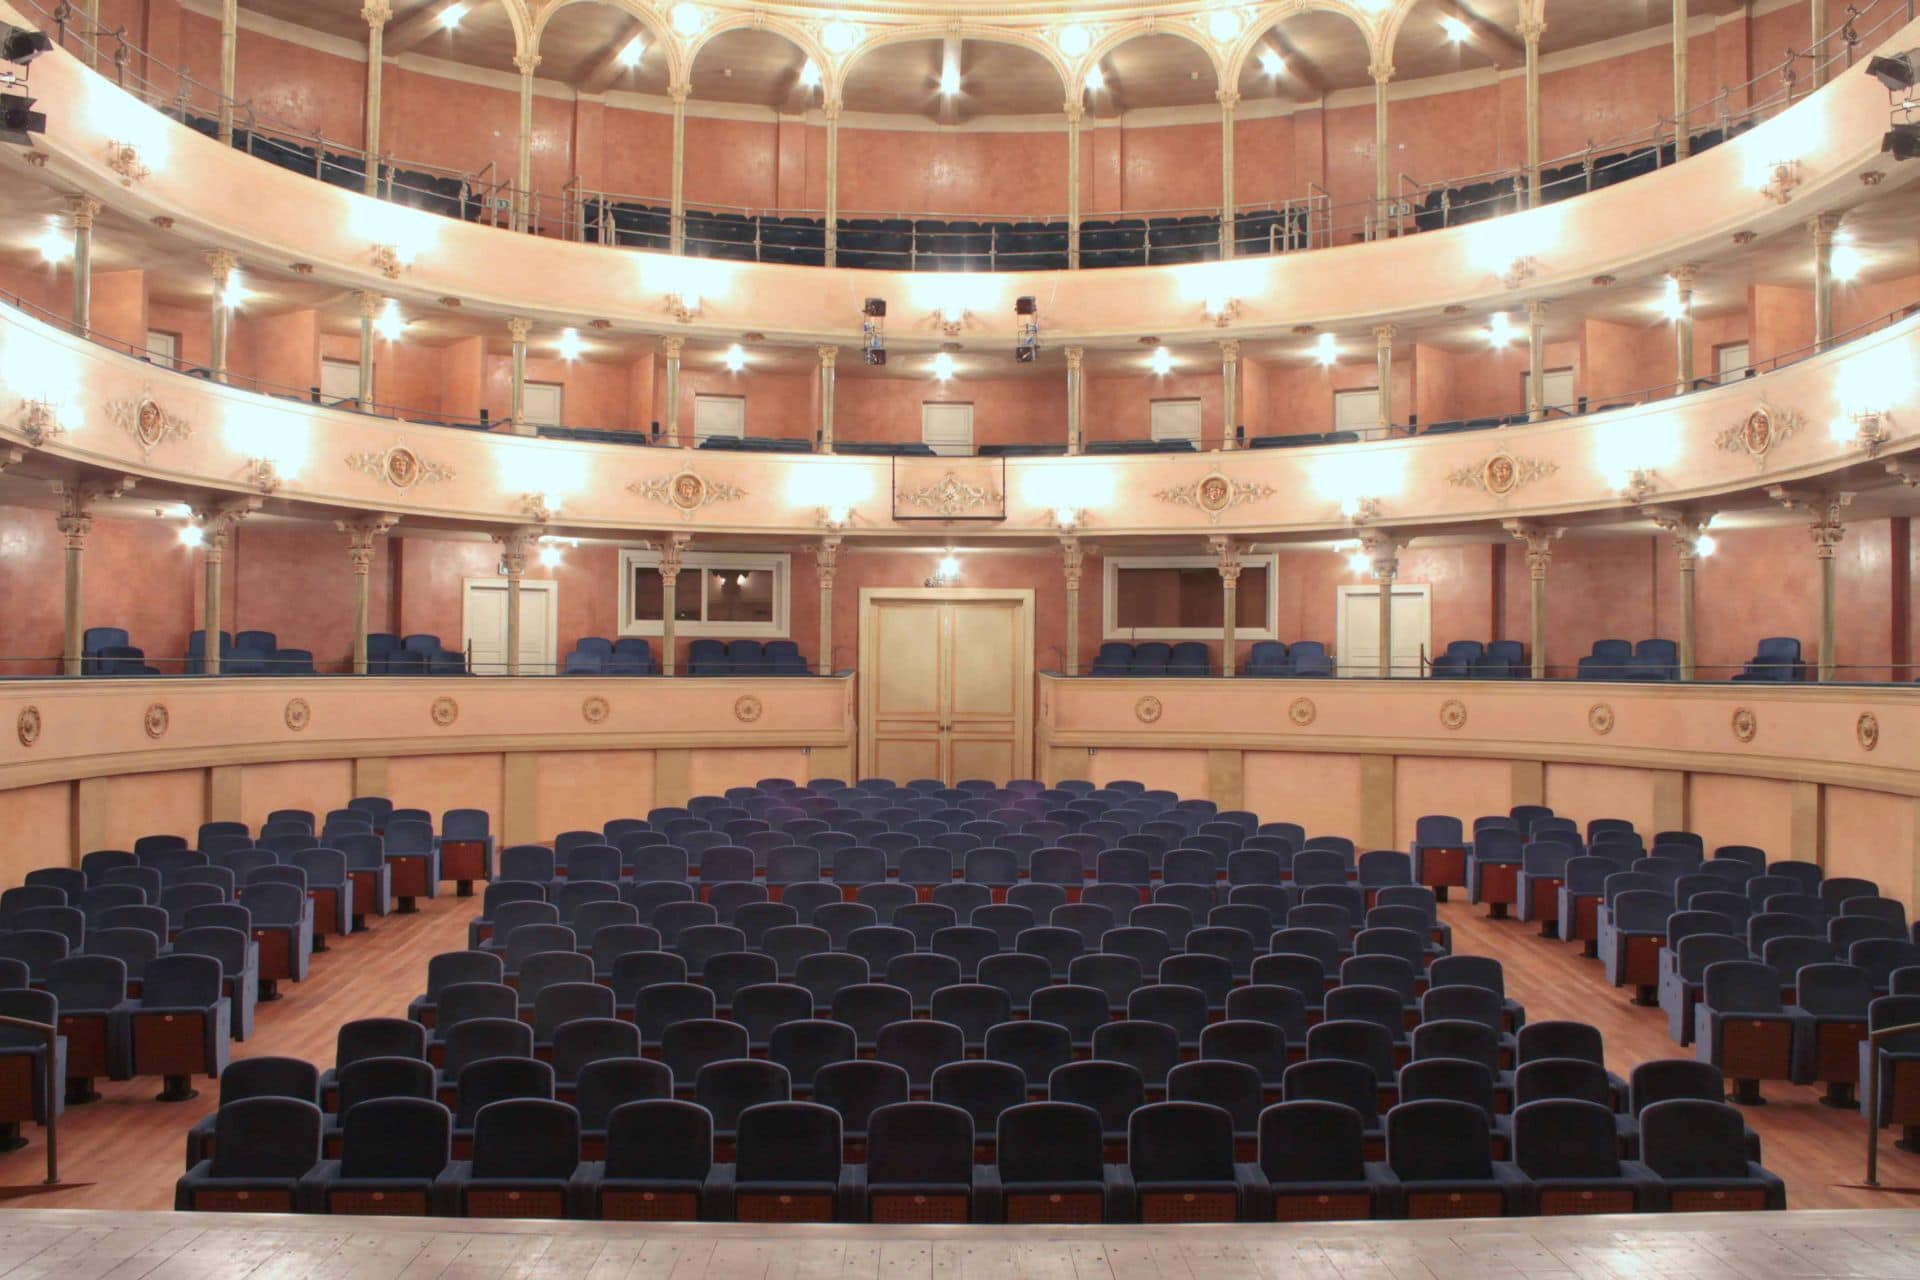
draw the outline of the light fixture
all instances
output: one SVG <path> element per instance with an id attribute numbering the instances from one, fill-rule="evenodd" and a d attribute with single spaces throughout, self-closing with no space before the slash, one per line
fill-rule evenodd
<path id="1" fill-rule="evenodd" d="M 1789 202 L 1795 189 L 1801 184 L 1800 162 L 1796 159 L 1781 159 L 1766 168 L 1767 180 L 1759 189 L 1762 196 L 1776 204 L 1783 205 Z"/>
<path id="2" fill-rule="evenodd" d="M 931 367 L 933 375 L 938 381 L 945 382 L 949 381 L 955 376 L 955 363 L 953 357 L 950 353 L 942 351 L 936 354 L 933 358 Z"/>
<path id="3" fill-rule="evenodd" d="M 1336 363 L 1339 355 L 1334 334 L 1323 331 L 1317 338 L 1315 350 L 1315 357 L 1318 363 L 1324 367 L 1329 367 Z"/>
<path id="4" fill-rule="evenodd" d="M 220 305 L 227 310 L 237 310 L 243 305 L 248 295 L 241 274 L 237 269 L 228 273 L 220 294 Z"/>
<path id="5" fill-rule="evenodd" d="M 1829 265 L 1831 274 L 1834 279 L 1843 282 L 1850 282 L 1858 276 L 1864 265 L 1864 260 L 1858 249 L 1849 243 L 1836 243 L 1832 248 Z"/>
<path id="6" fill-rule="evenodd" d="M 696 287 L 688 285 L 668 294 L 667 301 L 668 309 L 680 323 L 688 323 L 700 312 L 701 296 Z"/>
<path id="7" fill-rule="evenodd" d="M 561 547 L 555 542 L 543 540 L 538 553 L 540 565 L 550 569 L 559 567 L 563 561 L 563 555 Z"/>
<path id="8" fill-rule="evenodd" d="M 1694 551 L 1696 556 L 1703 558 L 1712 556 L 1717 549 L 1717 540 L 1711 535 L 1703 532 L 1694 539 Z"/>
<path id="9" fill-rule="evenodd" d="M 950 62 L 943 66 L 939 81 L 939 91 L 942 96 L 952 97 L 958 94 L 961 88 L 961 80 L 958 66 Z"/>
<path id="10" fill-rule="evenodd" d="M 697 34 L 705 24 L 705 16 L 699 6 L 683 1 L 674 5 L 670 13 L 670 20 L 674 30 L 683 36 L 691 36 Z"/>
<path id="11" fill-rule="evenodd" d="M 56 226 L 49 226 L 35 242 L 37 248 L 43 260 L 49 264 L 59 264 L 72 258 L 74 254 L 74 244 L 72 238 L 62 234 Z"/>
<path id="12" fill-rule="evenodd" d="M 1367 555 L 1362 551 L 1355 551 L 1347 556 L 1348 569 L 1356 575 L 1364 575 L 1371 572 L 1371 563 Z"/>
<path id="13" fill-rule="evenodd" d="M 1871 410 L 1856 410 L 1836 417 L 1829 422 L 1830 434 L 1837 444 L 1860 448 L 1871 458 L 1876 456 L 1881 446 L 1887 442 L 1891 434 L 1880 412 Z"/>
<path id="14" fill-rule="evenodd" d="M 188 523 L 179 530 L 179 540 L 184 547 L 195 548 L 202 546 L 205 540 L 204 530 L 197 524 Z"/>
<path id="15" fill-rule="evenodd" d="M 455 3 L 442 10 L 437 19 L 438 26 L 444 30 L 452 30 L 458 27 L 468 12 L 468 6 L 464 3 Z"/>
<path id="16" fill-rule="evenodd" d="M 1157 376 L 1165 376 L 1170 373 L 1173 365 L 1173 358 L 1169 348 L 1163 345 L 1155 348 L 1149 357 L 1149 368 Z"/>
<path id="17" fill-rule="evenodd" d="M 644 36 L 636 35 L 622 48 L 617 56 L 617 61 L 620 66 L 630 69 L 636 67 L 641 62 L 646 46 Z"/>
<path id="18" fill-rule="evenodd" d="M 558 340 L 557 349 L 560 358 L 568 362 L 577 361 L 584 351 L 578 329 L 569 327 L 562 330 Z"/>
<path id="19" fill-rule="evenodd" d="M 1084 26 L 1074 25 L 1062 29 L 1057 36 L 1057 42 L 1061 51 L 1070 58 L 1077 58 L 1086 52 L 1091 43 L 1090 33 Z"/>
<path id="20" fill-rule="evenodd" d="M 1915 50 L 1892 57 L 1876 56 L 1871 59 L 1866 69 L 1866 73 L 1877 80 L 1891 93 L 1904 93 L 1920 83 L 1920 67 L 1916 67 Z"/>
<path id="21" fill-rule="evenodd" d="M 390 343 L 400 340 L 405 327 L 405 321 L 399 310 L 396 299 L 388 299 L 383 307 L 373 320 L 374 331 L 384 340 Z"/>
<path id="22" fill-rule="evenodd" d="M 1687 310 L 1681 299 L 1678 280 L 1670 276 L 1666 278 L 1661 298 L 1657 304 L 1657 308 L 1669 321 L 1677 321 L 1685 315 Z"/>
<path id="23" fill-rule="evenodd" d="M 1085 87 L 1088 92 L 1095 93 L 1101 92 L 1105 86 L 1104 76 L 1100 67 L 1097 63 L 1089 67 L 1084 80 Z"/>
<path id="24" fill-rule="evenodd" d="M 749 575 L 743 571 L 735 577 L 735 584 L 737 587 L 744 588 L 749 584 Z"/>
<path id="25" fill-rule="evenodd" d="M 1883 136 L 1881 151 L 1897 161 L 1905 161 L 1920 156 L 1920 123 L 1905 122 L 1893 124 Z"/>
<path id="26" fill-rule="evenodd" d="M 1241 21 L 1237 12 L 1231 9 L 1218 9 L 1209 14 L 1207 21 L 1207 30 L 1212 39 L 1223 44 L 1230 42 L 1240 34 Z"/>
<path id="27" fill-rule="evenodd" d="M 822 44 L 830 53 L 841 54 L 853 48 L 860 38 L 860 28 L 854 24 L 843 20 L 835 20 L 826 24 L 822 31 Z"/>
<path id="28" fill-rule="evenodd" d="M 1069 506 L 1061 506 L 1056 508 L 1053 514 L 1055 523 L 1059 530 L 1063 532 L 1070 532 L 1077 527 L 1082 514 L 1079 509 Z"/>
<path id="29" fill-rule="evenodd" d="M 802 88 L 809 89 L 818 88 L 822 82 L 822 78 L 819 66 L 809 57 L 805 62 L 799 74 L 799 83 Z"/>
<path id="30" fill-rule="evenodd" d="M 1471 28 L 1463 21 L 1453 14 L 1443 14 L 1438 20 L 1447 38 L 1451 43 L 1458 44 L 1465 42 L 1471 36 Z"/>
<path id="31" fill-rule="evenodd" d="M 726 369 L 731 373 L 737 374 L 743 371 L 746 363 L 746 356 L 743 348 L 739 343 L 734 343 L 725 351 L 724 360 Z"/>
<path id="32" fill-rule="evenodd" d="M 1503 311 L 1493 313 L 1490 318 L 1488 333 L 1488 340 L 1491 346 L 1497 349 L 1503 349 L 1510 345 L 1514 338 L 1514 333 L 1508 313 Z"/>
<path id="33" fill-rule="evenodd" d="M 928 587 L 949 586 L 959 579 L 961 570 L 960 563 L 953 548 L 948 548 L 936 565 L 934 574 L 925 581 L 924 585 Z"/>
<path id="34" fill-rule="evenodd" d="M 1278 77 L 1283 74 L 1286 68 L 1286 63 L 1281 54 L 1270 48 L 1263 48 L 1260 52 L 1258 58 L 1259 65 L 1263 73 L 1270 77 Z"/>

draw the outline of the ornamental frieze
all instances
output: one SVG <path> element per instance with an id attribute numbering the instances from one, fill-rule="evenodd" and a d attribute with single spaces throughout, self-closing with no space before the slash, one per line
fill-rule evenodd
<path id="1" fill-rule="evenodd" d="M 109 419 L 128 433 L 140 447 L 143 458 L 150 459 L 154 450 L 165 444 L 190 438 L 193 431 L 192 424 L 166 409 L 143 387 L 138 397 L 108 401 L 106 408 Z"/>
<path id="2" fill-rule="evenodd" d="M 642 499 L 673 507 L 689 517 L 695 512 L 716 503 L 741 500 L 746 497 L 746 491 L 736 485 L 708 479 L 688 468 L 669 476 L 634 482 L 627 489 Z"/>
<path id="3" fill-rule="evenodd" d="M 1796 410 L 1786 409 L 1773 405 L 1763 397 L 1759 406 L 1739 421 L 1720 432 L 1715 439 L 1716 447 L 1725 452 L 1744 453 L 1754 460 L 1757 468 L 1764 468 L 1771 452 L 1805 427 L 1805 415 Z"/>
<path id="4" fill-rule="evenodd" d="M 895 513 L 897 518 L 1005 518 L 1005 494 L 992 484 L 973 484 L 962 479 L 951 469 L 940 479 L 913 489 L 899 489 L 895 495 Z"/>
<path id="5" fill-rule="evenodd" d="M 1180 506 L 1191 506 L 1206 514 L 1216 524 L 1223 513 L 1234 507 L 1264 500 L 1275 493 L 1274 487 L 1265 483 L 1240 481 L 1215 471 L 1190 484 L 1157 491 L 1154 496 L 1157 500 Z"/>
<path id="6" fill-rule="evenodd" d="M 1476 465 L 1462 467 L 1449 474 L 1450 484 L 1465 488 L 1477 488 L 1489 496 L 1503 500 L 1524 486 L 1558 472 L 1558 464 L 1550 460 L 1523 457 L 1501 450 Z"/>
<path id="7" fill-rule="evenodd" d="M 370 450 L 351 454 L 345 459 L 349 468 L 374 476 L 397 490 L 406 491 L 420 483 L 435 483 L 452 479 L 455 473 L 451 467 L 422 458 L 401 441 L 382 451 Z"/>

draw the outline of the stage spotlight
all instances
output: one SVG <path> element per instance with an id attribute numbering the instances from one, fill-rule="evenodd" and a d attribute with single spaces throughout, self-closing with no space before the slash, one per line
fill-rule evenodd
<path id="1" fill-rule="evenodd" d="M 49 37 L 41 31 L 5 25 L 0 27 L 0 60 L 25 66 L 39 56 L 52 50 L 53 45 Z"/>
<path id="2" fill-rule="evenodd" d="M 1878 81 L 1891 93 L 1900 93 L 1910 89 L 1920 82 L 1920 70 L 1915 67 L 1914 50 L 1894 57 L 1876 56 L 1871 59 L 1866 69 L 1867 73 Z"/>
<path id="3" fill-rule="evenodd" d="M 870 366 L 884 366 L 887 362 L 887 353 L 885 347 L 870 347 L 865 350 L 864 357 L 865 363 Z"/>
<path id="4" fill-rule="evenodd" d="M 884 318 L 887 314 L 887 305 L 884 298 L 866 298 L 863 304 L 863 315 L 869 318 Z"/>
<path id="5" fill-rule="evenodd" d="M 32 109 L 36 99 L 16 94 L 0 95 L 0 143 L 31 145 L 31 135 L 44 133 L 47 126 L 47 115 Z"/>
<path id="6" fill-rule="evenodd" d="M 1910 160 L 1920 155 L 1920 124 L 1912 123 L 1894 124 L 1883 137 L 1881 151 L 1899 161 Z"/>
<path id="7" fill-rule="evenodd" d="M 1033 296 L 1022 296 L 1016 299 L 1015 310 L 1018 324 L 1015 357 L 1017 363 L 1034 363 L 1037 357 L 1039 330 L 1037 299 Z"/>

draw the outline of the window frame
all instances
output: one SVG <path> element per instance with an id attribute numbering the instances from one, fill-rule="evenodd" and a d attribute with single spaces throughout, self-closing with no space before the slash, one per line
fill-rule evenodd
<path id="1" fill-rule="evenodd" d="M 703 618 L 698 621 L 675 621 L 675 637 L 780 639 L 790 637 L 791 554 L 781 553 L 719 552 L 687 552 L 682 554 L 682 573 L 699 572 L 703 579 L 700 595 Z M 704 578 L 708 570 L 770 571 L 773 575 L 772 599 L 773 615 L 771 622 L 753 623 L 715 622 L 705 620 L 708 598 Z M 621 548 L 618 560 L 618 636 L 658 638 L 664 635 L 663 620 L 634 618 L 633 580 L 635 569 L 659 567 L 660 553 L 646 548 Z"/>
<path id="2" fill-rule="evenodd" d="M 696 445 L 710 438 L 743 439 L 748 434 L 746 422 L 747 408 L 747 397 L 743 394 L 696 392 L 693 398 L 692 431 Z M 738 415 L 738 431 L 701 431 L 700 410 L 703 402 L 716 407 L 724 401 L 730 411 Z"/>
<path id="3" fill-rule="evenodd" d="M 1107 556 L 1103 560 L 1102 621 L 1103 640 L 1136 642 L 1141 640 L 1190 641 L 1224 640 L 1224 628 L 1122 628 L 1117 625 L 1118 577 L 1121 569 L 1176 568 L 1187 569 L 1204 568 L 1217 572 L 1219 563 L 1212 555 L 1194 556 Z M 1241 555 L 1242 568 L 1264 567 L 1267 572 L 1267 595 L 1264 627 L 1235 627 L 1235 641 L 1277 640 L 1278 606 L 1278 552 L 1248 552 Z"/>

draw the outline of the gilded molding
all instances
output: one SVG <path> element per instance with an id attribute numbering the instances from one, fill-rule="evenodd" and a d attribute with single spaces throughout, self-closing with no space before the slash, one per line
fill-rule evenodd
<path id="1" fill-rule="evenodd" d="M 158 739 L 164 736 L 170 727 L 170 713 L 164 703 L 154 703 L 147 706 L 143 714 L 143 725 L 145 733 L 149 738 Z"/>
<path id="2" fill-rule="evenodd" d="M 1221 515 L 1233 507 L 1262 501 L 1276 493 L 1274 487 L 1262 482 L 1247 482 L 1230 478 L 1217 470 L 1188 485 L 1157 491 L 1154 496 L 1157 500 L 1179 506 L 1191 506 L 1206 514 L 1216 524 Z"/>
<path id="3" fill-rule="evenodd" d="M 294 732 L 303 732 L 312 722 L 312 713 L 310 705 L 304 698 L 294 697 L 287 702 L 283 714 L 283 719 L 287 728 Z"/>
<path id="4" fill-rule="evenodd" d="M 1289 704 L 1288 715 L 1292 723 L 1301 727 L 1311 726 L 1317 718 L 1317 706 L 1310 697 L 1297 697 Z"/>
<path id="5" fill-rule="evenodd" d="M 1862 749 L 1871 753 L 1877 748 L 1880 738 L 1880 726 L 1876 715 L 1870 712 L 1864 712 L 1858 718 L 1856 724 L 1856 737 Z"/>
<path id="6" fill-rule="evenodd" d="M 451 467 L 422 458 L 402 441 L 397 442 L 383 451 L 367 450 L 348 455 L 345 462 L 349 468 L 379 478 L 396 490 L 407 491 L 422 482 L 435 483 L 453 479 L 455 474 Z"/>
<path id="7" fill-rule="evenodd" d="M 1799 432 L 1806 424 L 1805 415 L 1799 411 L 1774 406 L 1763 396 L 1759 405 L 1741 420 L 1720 432 L 1715 438 L 1716 447 L 1725 452 L 1744 453 L 1754 460 L 1757 469 L 1765 470 L 1771 452 Z"/>
<path id="8" fill-rule="evenodd" d="M 604 697 L 595 694 L 583 700 L 581 708 L 583 719 L 590 725 L 600 725 L 609 718 L 611 711 L 610 702 Z"/>
<path id="9" fill-rule="evenodd" d="M 1733 711 L 1730 723 L 1731 730 L 1736 740 L 1742 743 L 1751 743 L 1757 735 L 1757 718 L 1753 710 L 1746 706 L 1738 706 Z"/>
<path id="10" fill-rule="evenodd" d="M 1164 712 L 1164 706 L 1160 699 L 1154 696 L 1149 695 L 1136 700 L 1134 711 L 1137 719 L 1146 724 L 1153 724 L 1160 720 Z"/>
<path id="11" fill-rule="evenodd" d="M 23 747 L 30 748 L 34 746 L 41 736 L 43 725 L 41 714 L 37 706 L 29 705 L 20 712 L 17 718 L 17 737 Z"/>
<path id="12" fill-rule="evenodd" d="M 189 422 L 165 409 L 152 397 L 149 386 L 143 386 L 137 398 L 112 400 L 107 403 L 106 410 L 110 420 L 127 432 L 140 447 L 143 459 L 150 460 L 154 451 L 162 445 L 191 438 L 194 429 Z"/>
<path id="13" fill-rule="evenodd" d="M 748 495 L 742 487 L 725 482 L 708 480 L 689 467 L 669 476 L 634 482 L 628 485 L 628 491 L 644 499 L 676 508 L 689 518 L 695 512 L 715 503 L 742 500 Z"/>
<path id="14" fill-rule="evenodd" d="M 1609 734 L 1616 725 L 1616 717 L 1613 707 L 1607 703 L 1597 703 L 1589 708 L 1587 718 L 1589 727 L 1595 734 L 1603 736 Z"/>
<path id="15" fill-rule="evenodd" d="M 948 471 L 941 479 L 912 490 L 901 489 L 895 493 L 896 510 L 903 508 L 916 510 L 940 518 L 961 518 L 977 512 L 1005 516 L 1005 494 L 991 485 L 974 485 L 961 480 L 954 471 Z"/>
<path id="16" fill-rule="evenodd" d="M 442 696 L 435 699 L 430 706 L 429 713 L 433 723 L 442 728 L 450 727 L 457 721 L 459 714 L 459 706 L 456 700 L 448 696 Z"/>
<path id="17" fill-rule="evenodd" d="M 1449 698 L 1443 702 L 1439 710 L 1439 718 L 1443 727 L 1449 730 L 1458 730 L 1466 724 L 1469 713 L 1464 703 L 1456 698 Z"/>
<path id="18" fill-rule="evenodd" d="M 1502 501 L 1526 485 L 1556 473 L 1559 465 L 1551 460 L 1517 456 L 1503 449 L 1477 464 L 1459 468 L 1448 475 L 1449 482 L 1458 487 L 1479 489 L 1484 493 Z"/>
<path id="19" fill-rule="evenodd" d="M 760 720 L 764 713 L 764 705 L 758 696 L 751 694 L 743 694 L 734 703 L 733 711 L 737 720 L 745 724 L 751 724 Z"/>

